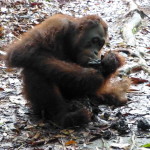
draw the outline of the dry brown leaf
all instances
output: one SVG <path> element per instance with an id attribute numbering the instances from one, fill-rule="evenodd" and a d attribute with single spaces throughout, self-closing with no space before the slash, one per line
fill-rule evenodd
<path id="1" fill-rule="evenodd" d="M 138 66 L 138 67 L 132 69 L 132 72 L 137 72 L 142 70 L 142 68 Z"/>
<path id="2" fill-rule="evenodd" d="M 37 140 L 40 136 L 41 135 L 40 132 L 38 132 L 34 135 L 33 139 Z"/>
<path id="3" fill-rule="evenodd" d="M 74 130 L 70 130 L 64 129 L 65 130 L 61 130 L 60 133 L 67 135 L 69 135 L 74 132 Z"/>
<path id="4" fill-rule="evenodd" d="M 0 27 L 0 38 L 4 35 L 3 32 L 4 29 L 1 25 Z"/>
<path id="5" fill-rule="evenodd" d="M 31 143 L 32 146 L 36 146 L 43 145 L 45 142 L 45 140 L 38 140 L 40 141 L 35 141 Z"/>
<path id="6" fill-rule="evenodd" d="M 130 93 L 135 92 L 140 90 L 135 89 L 131 89 L 127 92 Z"/>
<path id="7" fill-rule="evenodd" d="M 58 138 L 65 138 L 66 136 L 67 135 L 58 134 L 53 137 Z"/>
<path id="8" fill-rule="evenodd" d="M 71 141 L 66 142 L 65 144 L 66 146 L 70 145 L 74 145 L 77 144 L 76 141 L 71 140 Z"/>
<path id="9" fill-rule="evenodd" d="M 4 91 L 4 89 L 2 88 L 0 88 L 0 91 Z"/>
<path id="10" fill-rule="evenodd" d="M 131 80 L 133 84 L 139 84 L 143 83 L 148 82 L 148 80 L 139 78 L 131 77 Z"/>
<path id="11" fill-rule="evenodd" d="M 147 84 L 145 85 L 150 87 L 150 84 Z"/>
<path id="12" fill-rule="evenodd" d="M 10 68 L 6 68 L 5 71 L 8 72 L 12 72 L 16 69 Z"/>

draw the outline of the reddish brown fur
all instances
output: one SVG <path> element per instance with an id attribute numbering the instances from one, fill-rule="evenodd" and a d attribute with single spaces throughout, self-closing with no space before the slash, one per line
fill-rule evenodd
<path id="1" fill-rule="evenodd" d="M 12 67 L 19 67 L 23 68 L 24 92 L 25 96 L 31 103 L 34 108 L 40 115 L 42 111 L 46 117 L 64 127 L 79 125 L 89 122 L 91 118 L 89 111 L 84 108 L 72 112 L 69 109 L 69 103 L 65 99 L 69 100 L 76 97 L 91 96 L 96 96 L 99 101 L 103 101 L 105 103 L 117 105 L 122 104 L 122 101 L 118 95 L 118 94 L 108 92 L 111 86 L 110 82 L 108 83 L 110 76 L 115 73 L 118 68 L 122 65 L 122 58 L 116 54 L 110 53 L 105 56 L 97 70 L 88 66 L 89 59 L 99 59 L 96 55 L 101 49 L 107 37 L 107 25 L 100 17 L 93 15 L 80 18 L 76 18 L 62 14 L 60 15 L 54 15 L 22 36 L 21 40 L 17 41 L 8 47 L 8 54 L 6 58 L 6 63 Z M 126 92 L 125 89 L 122 93 Z"/>

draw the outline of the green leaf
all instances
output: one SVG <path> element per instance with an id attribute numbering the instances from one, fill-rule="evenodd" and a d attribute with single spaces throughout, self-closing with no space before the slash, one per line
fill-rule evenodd
<path id="1" fill-rule="evenodd" d="M 137 32 L 137 28 L 133 28 L 132 31 L 133 35 L 134 34 Z"/>
<path id="2" fill-rule="evenodd" d="M 150 143 L 148 144 L 143 145 L 140 147 L 150 148 Z"/>
<path id="3" fill-rule="evenodd" d="M 0 121 L 0 125 L 3 125 L 2 121 L 1 123 Z"/>

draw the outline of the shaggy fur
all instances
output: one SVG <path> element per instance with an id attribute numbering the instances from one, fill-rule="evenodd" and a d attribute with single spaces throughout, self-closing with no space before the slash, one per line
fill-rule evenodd
<path id="1" fill-rule="evenodd" d="M 66 15 L 58 14 L 49 18 L 39 25 L 29 31 L 22 36 L 21 39 L 15 42 L 8 47 L 6 61 L 7 65 L 11 67 L 18 67 L 23 68 L 24 94 L 26 99 L 30 101 L 35 111 L 41 114 L 64 127 L 68 127 L 88 123 L 91 119 L 91 113 L 84 108 L 72 112 L 69 109 L 69 100 L 73 98 L 87 96 L 95 96 L 97 100 L 108 104 L 119 105 L 124 104 L 127 100 L 120 92 L 119 88 L 116 88 L 117 91 L 113 92 L 111 91 L 112 87 L 109 81 L 111 77 L 123 63 L 122 59 L 118 54 L 108 53 L 102 60 L 98 68 L 93 68 L 88 65 L 88 61 L 99 59 L 98 54 L 104 44 L 107 37 L 107 25 L 100 17 L 93 15 L 80 18 L 76 18 Z M 124 95 L 128 88 L 128 86 L 121 91 Z M 118 83 L 117 86 L 122 87 Z"/>

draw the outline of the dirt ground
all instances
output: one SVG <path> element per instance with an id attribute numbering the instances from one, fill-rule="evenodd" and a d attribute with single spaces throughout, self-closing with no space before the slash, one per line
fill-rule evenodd
<path id="1" fill-rule="evenodd" d="M 4 48 L 13 40 L 18 38 L 19 35 L 25 32 L 29 29 L 43 21 L 44 19 L 53 14 L 60 13 L 68 14 L 73 16 L 80 17 L 91 14 L 96 14 L 101 16 L 107 21 L 109 28 L 109 38 L 107 46 L 104 47 L 103 51 L 109 51 L 107 50 L 117 51 L 126 58 L 126 65 L 120 69 L 120 75 L 131 78 L 132 82 L 128 96 L 129 102 L 124 106 L 117 108 L 104 105 L 99 105 L 99 113 L 97 117 L 97 122 L 92 122 L 82 128 L 70 129 L 61 129 L 56 127 L 50 122 L 36 119 L 29 105 L 23 97 L 22 94 L 22 86 L 21 69 L 7 68 L 2 60 L 0 63 L 0 149 L 12 149 L 57 150 L 108 150 L 112 149 L 123 150 L 129 150 L 146 149 L 150 148 L 150 0 L 137 0 L 133 1 L 138 5 L 138 10 L 142 11 L 144 15 L 139 26 L 135 28 L 134 32 L 135 40 L 135 45 L 131 46 L 127 45 L 122 36 L 123 25 L 132 17 L 129 6 L 126 0 L 81 0 L 71 1 L 56 0 L 21 1 L 9 0 L 5 1 L 1 0 L 0 3 L 0 56 L 5 54 Z M 140 148 L 143 145 L 148 148 Z"/>

